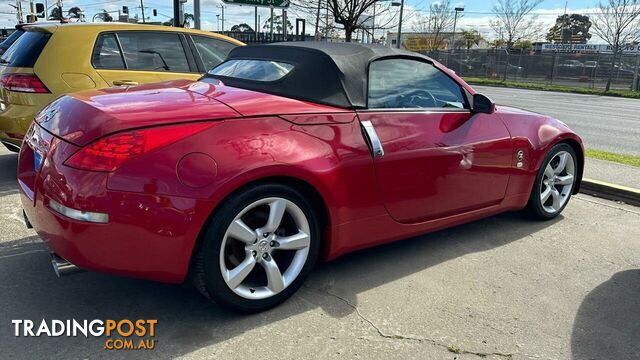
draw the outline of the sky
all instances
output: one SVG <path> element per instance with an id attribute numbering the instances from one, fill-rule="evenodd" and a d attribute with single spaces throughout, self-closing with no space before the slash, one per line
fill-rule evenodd
<path id="1" fill-rule="evenodd" d="M 494 16 L 490 13 L 493 5 L 493 0 L 468 0 L 453 3 L 464 5 L 465 10 L 458 22 L 458 29 L 476 29 L 488 38 L 496 38 L 489 26 L 489 20 Z M 66 11 L 73 6 L 78 6 L 85 11 L 87 21 L 91 21 L 94 14 L 104 9 L 115 12 L 123 6 L 128 6 L 131 17 L 135 14 L 141 15 L 140 0 L 63 0 L 63 7 Z M 550 28 L 555 22 L 556 17 L 564 12 L 565 0 L 545 0 L 533 13 L 537 20 L 543 24 L 545 29 Z M 229 30 L 233 24 L 246 23 L 254 27 L 254 8 L 250 6 L 242 6 L 230 4 L 225 4 L 225 30 Z M 420 14 L 424 14 L 435 0 L 405 0 L 405 10 L 403 24 L 404 31 L 411 31 L 416 28 L 416 21 Z M 202 22 L 202 28 L 206 30 L 221 30 L 217 15 L 221 14 L 221 0 L 201 0 Z M 158 17 L 151 17 L 151 21 L 168 21 L 172 16 L 172 0 L 143 0 L 146 10 L 146 16 L 150 16 L 153 8 L 158 10 Z M 0 27 L 12 27 L 16 22 L 15 10 L 8 4 L 15 4 L 16 0 L 0 0 Z M 597 5 L 599 0 L 568 0 L 567 5 L 567 12 L 592 13 Z M 269 16 L 269 8 L 259 8 L 259 14 L 262 24 Z M 289 12 L 289 20 L 293 23 L 292 18 L 304 15 L 292 8 Z M 185 5 L 185 11 L 193 14 L 193 0 L 189 0 Z M 307 21 L 307 33 L 313 33 L 313 21 Z M 28 9 L 30 3 L 25 0 L 23 4 L 23 9 Z M 392 7 L 389 13 L 398 13 L 398 7 Z M 375 37 L 380 37 L 386 30 L 380 29 Z M 55 5 L 55 0 L 47 0 L 49 7 Z M 39 3 L 46 0 L 34 0 Z M 392 28 L 388 31 L 396 31 Z"/>

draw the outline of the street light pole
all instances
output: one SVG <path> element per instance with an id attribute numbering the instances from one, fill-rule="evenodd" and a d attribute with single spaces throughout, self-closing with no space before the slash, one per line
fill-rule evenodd
<path id="1" fill-rule="evenodd" d="M 143 24 L 144 23 L 146 23 L 145 14 L 145 10 L 143 1 L 145 0 L 140 0 L 142 15 Z"/>
<path id="2" fill-rule="evenodd" d="M 201 29 L 201 15 L 200 0 L 194 0 L 193 4 L 194 8 L 194 25 L 195 29 Z"/>
<path id="3" fill-rule="evenodd" d="M 453 10 L 455 10 L 454 21 L 453 28 L 453 32 L 451 42 L 452 47 L 451 48 L 453 53 L 455 50 L 455 42 L 456 28 L 458 12 L 460 12 L 464 11 L 464 7 L 457 7 Z"/>
<path id="4" fill-rule="evenodd" d="M 181 24 L 180 23 L 180 16 L 181 18 L 180 11 L 180 6 L 181 8 L 180 0 L 173 0 L 173 26 L 178 28 Z"/>
<path id="5" fill-rule="evenodd" d="M 397 43 L 396 46 L 399 50 L 400 48 L 401 37 L 402 27 L 402 22 L 403 14 L 404 0 L 401 0 L 400 5 L 399 23 L 398 26 Z M 398 6 L 397 2 L 393 2 L 391 6 Z"/>

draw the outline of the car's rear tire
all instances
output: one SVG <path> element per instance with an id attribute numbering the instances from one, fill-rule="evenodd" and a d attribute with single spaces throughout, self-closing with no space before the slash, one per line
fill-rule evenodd
<path id="1" fill-rule="evenodd" d="M 266 310 L 283 302 L 299 288 L 317 260 L 321 238 L 320 224 L 312 203 L 298 190 L 285 185 L 268 183 L 253 186 L 230 196 L 214 213 L 195 253 L 191 273 L 192 282 L 200 292 L 222 306 L 244 312 L 256 312 Z"/>
<path id="2" fill-rule="evenodd" d="M 537 174 L 526 209 L 527 213 L 534 218 L 542 220 L 549 220 L 558 216 L 564 209 L 568 203 L 573 191 L 577 175 L 578 165 L 576 153 L 572 147 L 565 143 L 559 143 L 553 147 L 546 155 L 542 162 Z"/>

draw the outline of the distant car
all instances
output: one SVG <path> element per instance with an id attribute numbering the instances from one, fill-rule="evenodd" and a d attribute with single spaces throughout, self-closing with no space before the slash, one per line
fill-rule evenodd
<path id="1" fill-rule="evenodd" d="M 283 302 L 299 288 L 317 260 L 329 260 L 349 252 L 456 225 L 503 212 L 526 208 L 533 217 L 544 220 L 558 216 L 579 188 L 584 162 L 582 140 L 563 123 L 550 117 L 496 105 L 439 63 L 419 54 L 386 47 L 349 43 L 295 42 L 234 48 L 224 62 L 197 81 L 178 81 L 76 93 L 61 97 L 42 111 L 29 131 L 18 160 L 18 182 L 26 218 L 53 253 L 54 271 L 60 273 L 83 269 L 174 283 L 183 282 L 189 276 L 201 293 L 225 306 L 245 311 L 261 311 Z"/>
<path id="2" fill-rule="evenodd" d="M 522 67 L 511 64 L 508 64 L 504 61 L 496 61 L 496 62 L 484 65 L 485 70 L 491 73 L 495 73 L 499 75 L 504 74 L 506 69 L 508 75 L 521 75 L 523 71 Z"/>
<path id="3" fill-rule="evenodd" d="M 564 67 L 571 68 L 580 68 L 584 67 L 584 64 L 581 62 L 577 60 L 566 60 L 563 62 L 558 66 Z"/>
<path id="4" fill-rule="evenodd" d="M 587 68 L 594 68 L 598 66 L 598 62 L 596 61 L 585 61 L 584 63 L 584 67 Z"/>
<path id="5" fill-rule="evenodd" d="M 195 80 L 208 70 L 222 62 L 231 49 L 244 44 L 231 38 L 209 32 L 180 28 L 119 23 L 36 23 L 21 28 L 22 33 L 0 59 L 0 141 L 11 150 L 18 151 L 24 135 L 38 112 L 51 101 L 63 94 L 82 90 L 103 88 L 113 86 L 125 86 L 169 80 L 182 79 Z"/>

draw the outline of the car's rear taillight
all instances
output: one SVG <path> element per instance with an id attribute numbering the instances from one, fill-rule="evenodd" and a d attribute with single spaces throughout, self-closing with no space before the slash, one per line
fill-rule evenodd
<path id="1" fill-rule="evenodd" d="M 212 126 L 214 123 L 195 123 L 182 125 L 142 129 L 114 134 L 98 140 L 79 150 L 65 161 L 65 165 L 82 170 L 109 172 L 116 170 L 126 161 L 195 134 Z"/>
<path id="2" fill-rule="evenodd" d="M 3 75 L 0 79 L 0 83 L 2 87 L 8 90 L 16 92 L 39 93 L 50 93 L 50 92 L 41 80 L 34 74 L 21 74 L 18 73 L 14 74 L 7 74 Z"/>

